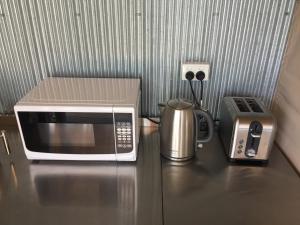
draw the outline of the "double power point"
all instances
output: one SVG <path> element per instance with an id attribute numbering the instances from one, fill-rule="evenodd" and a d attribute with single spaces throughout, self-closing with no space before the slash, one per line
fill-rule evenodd
<path id="1" fill-rule="evenodd" d="M 209 80 L 210 66 L 210 64 L 208 63 L 196 62 L 187 62 L 182 64 L 182 72 L 181 74 L 182 80 L 202 80 L 204 81 Z"/>

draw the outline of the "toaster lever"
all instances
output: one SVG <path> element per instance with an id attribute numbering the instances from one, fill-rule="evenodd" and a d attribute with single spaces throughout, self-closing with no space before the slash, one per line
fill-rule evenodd
<path id="1" fill-rule="evenodd" d="M 247 156 L 251 158 L 256 156 L 256 152 L 255 149 L 248 149 L 248 151 L 247 149 L 245 153 L 246 155 Z"/>
<path id="2" fill-rule="evenodd" d="M 261 123 L 258 121 L 252 121 L 249 127 L 247 142 L 245 151 L 245 155 L 250 158 L 252 158 L 256 156 L 259 146 L 262 132 L 263 128 Z"/>
<path id="3" fill-rule="evenodd" d="M 255 134 L 251 133 L 251 135 L 250 133 L 251 137 L 256 138 L 260 138 L 262 136 L 259 134 Z"/>

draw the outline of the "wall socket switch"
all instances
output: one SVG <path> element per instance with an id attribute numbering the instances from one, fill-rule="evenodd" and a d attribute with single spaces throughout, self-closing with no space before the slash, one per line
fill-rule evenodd
<path id="1" fill-rule="evenodd" d="M 210 70 L 210 64 L 205 62 L 186 62 L 182 64 L 181 69 L 181 74 L 182 80 L 187 80 L 186 77 L 186 73 L 190 71 L 194 73 L 194 78 L 191 80 L 195 81 L 199 80 L 196 77 L 197 72 L 201 71 L 203 72 L 205 76 L 203 80 L 204 81 L 205 81 L 209 80 Z"/>

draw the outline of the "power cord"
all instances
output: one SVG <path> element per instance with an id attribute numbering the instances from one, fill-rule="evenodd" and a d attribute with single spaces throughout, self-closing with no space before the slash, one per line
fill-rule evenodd
<path id="1" fill-rule="evenodd" d="M 148 120 L 156 124 L 160 124 L 160 122 L 152 119 L 150 117 L 146 117 Z"/>
<path id="2" fill-rule="evenodd" d="M 202 71 L 198 71 L 196 74 L 197 81 L 198 79 L 201 83 L 201 88 L 200 99 L 200 103 L 201 105 L 199 106 L 202 106 L 203 96 L 203 89 L 204 91 L 203 85 L 203 81 L 205 78 L 205 73 Z"/>
<path id="3" fill-rule="evenodd" d="M 189 83 L 193 97 L 194 102 L 197 106 L 201 106 L 201 105 L 198 101 L 195 94 L 194 90 L 192 86 L 191 80 L 187 80 L 189 81 Z"/>
<path id="4" fill-rule="evenodd" d="M 200 71 L 196 73 L 196 77 L 198 81 L 199 80 L 201 85 L 200 100 L 200 104 L 193 89 L 191 80 L 193 80 L 195 76 L 195 75 L 192 71 L 188 71 L 186 74 L 186 78 L 189 82 L 190 88 L 193 96 L 193 100 L 196 105 L 196 106 L 200 107 L 202 106 L 203 98 L 203 80 L 205 77 L 205 76 L 204 72 Z M 150 117 L 146 117 L 148 120 L 156 124 L 160 124 L 160 122 L 152 119 Z"/>
<path id="5" fill-rule="evenodd" d="M 203 80 L 200 80 L 201 87 L 200 98 L 200 108 L 202 106 L 203 100 L 203 88 L 204 90 L 203 85 Z"/>
<path id="6" fill-rule="evenodd" d="M 201 108 L 202 107 L 203 99 L 203 80 L 205 77 L 205 73 L 201 71 L 197 72 L 196 75 L 196 79 L 200 81 L 201 86 L 200 97 L 200 104 L 195 94 L 194 89 L 193 89 L 191 80 L 193 80 L 195 76 L 193 72 L 190 71 L 186 73 L 186 78 L 189 82 L 190 88 L 193 96 L 194 102 L 195 105 Z M 199 125 L 199 134 L 197 135 L 203 136 L 207 135 L 208 126 L 207 121 L 203 118 L 205 117 L 199 117 L 199 121 L 198 119 Z"/>
<path id="7" fill-rule="evenodd" d="M 201 85 L 200 100 L 200 104 L 197 98 L 196 97 L 194 90 L 192 86 L 192 84 L 191 80 L 194 79 L 195 76 L 193 72 L 192 71 L 188 71 L 186 74 L 186 78 L 189 82 L 189 83 L 193 97 L 194 103 L 199 107 L 203 106 L 202 105 L 203 97 L 203 79 L 205 78 L 205 74 L 201 71 L 197 72 L 196 75 L 197 80 L 199 80 Z"/>

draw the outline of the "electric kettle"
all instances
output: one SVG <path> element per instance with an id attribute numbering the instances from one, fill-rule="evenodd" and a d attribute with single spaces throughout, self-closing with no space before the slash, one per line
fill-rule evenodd
<path id="1" fill-rule="evenodd" d="M 171 99 L 165 105 L 159 104 L 162 108 L 161 115 L 160 138 L 161 147 L 161 154 L 165 157 L 172 160 L 178 161 L 182 161 L 187 160 L 193 157 L 195 153 L 198 143 L 202 143 L 209 142 L 213 136 L 213 132 L 214 126 L 212 118 L 209 112 L 201 109 L 197 109 L 194 104 L 185 100 L 181 99 Z M 203 116 L 206 120 L 208 125 L 208 134 L 205 138 L 198 139 L 199 123 L 199 118 Z"/>

